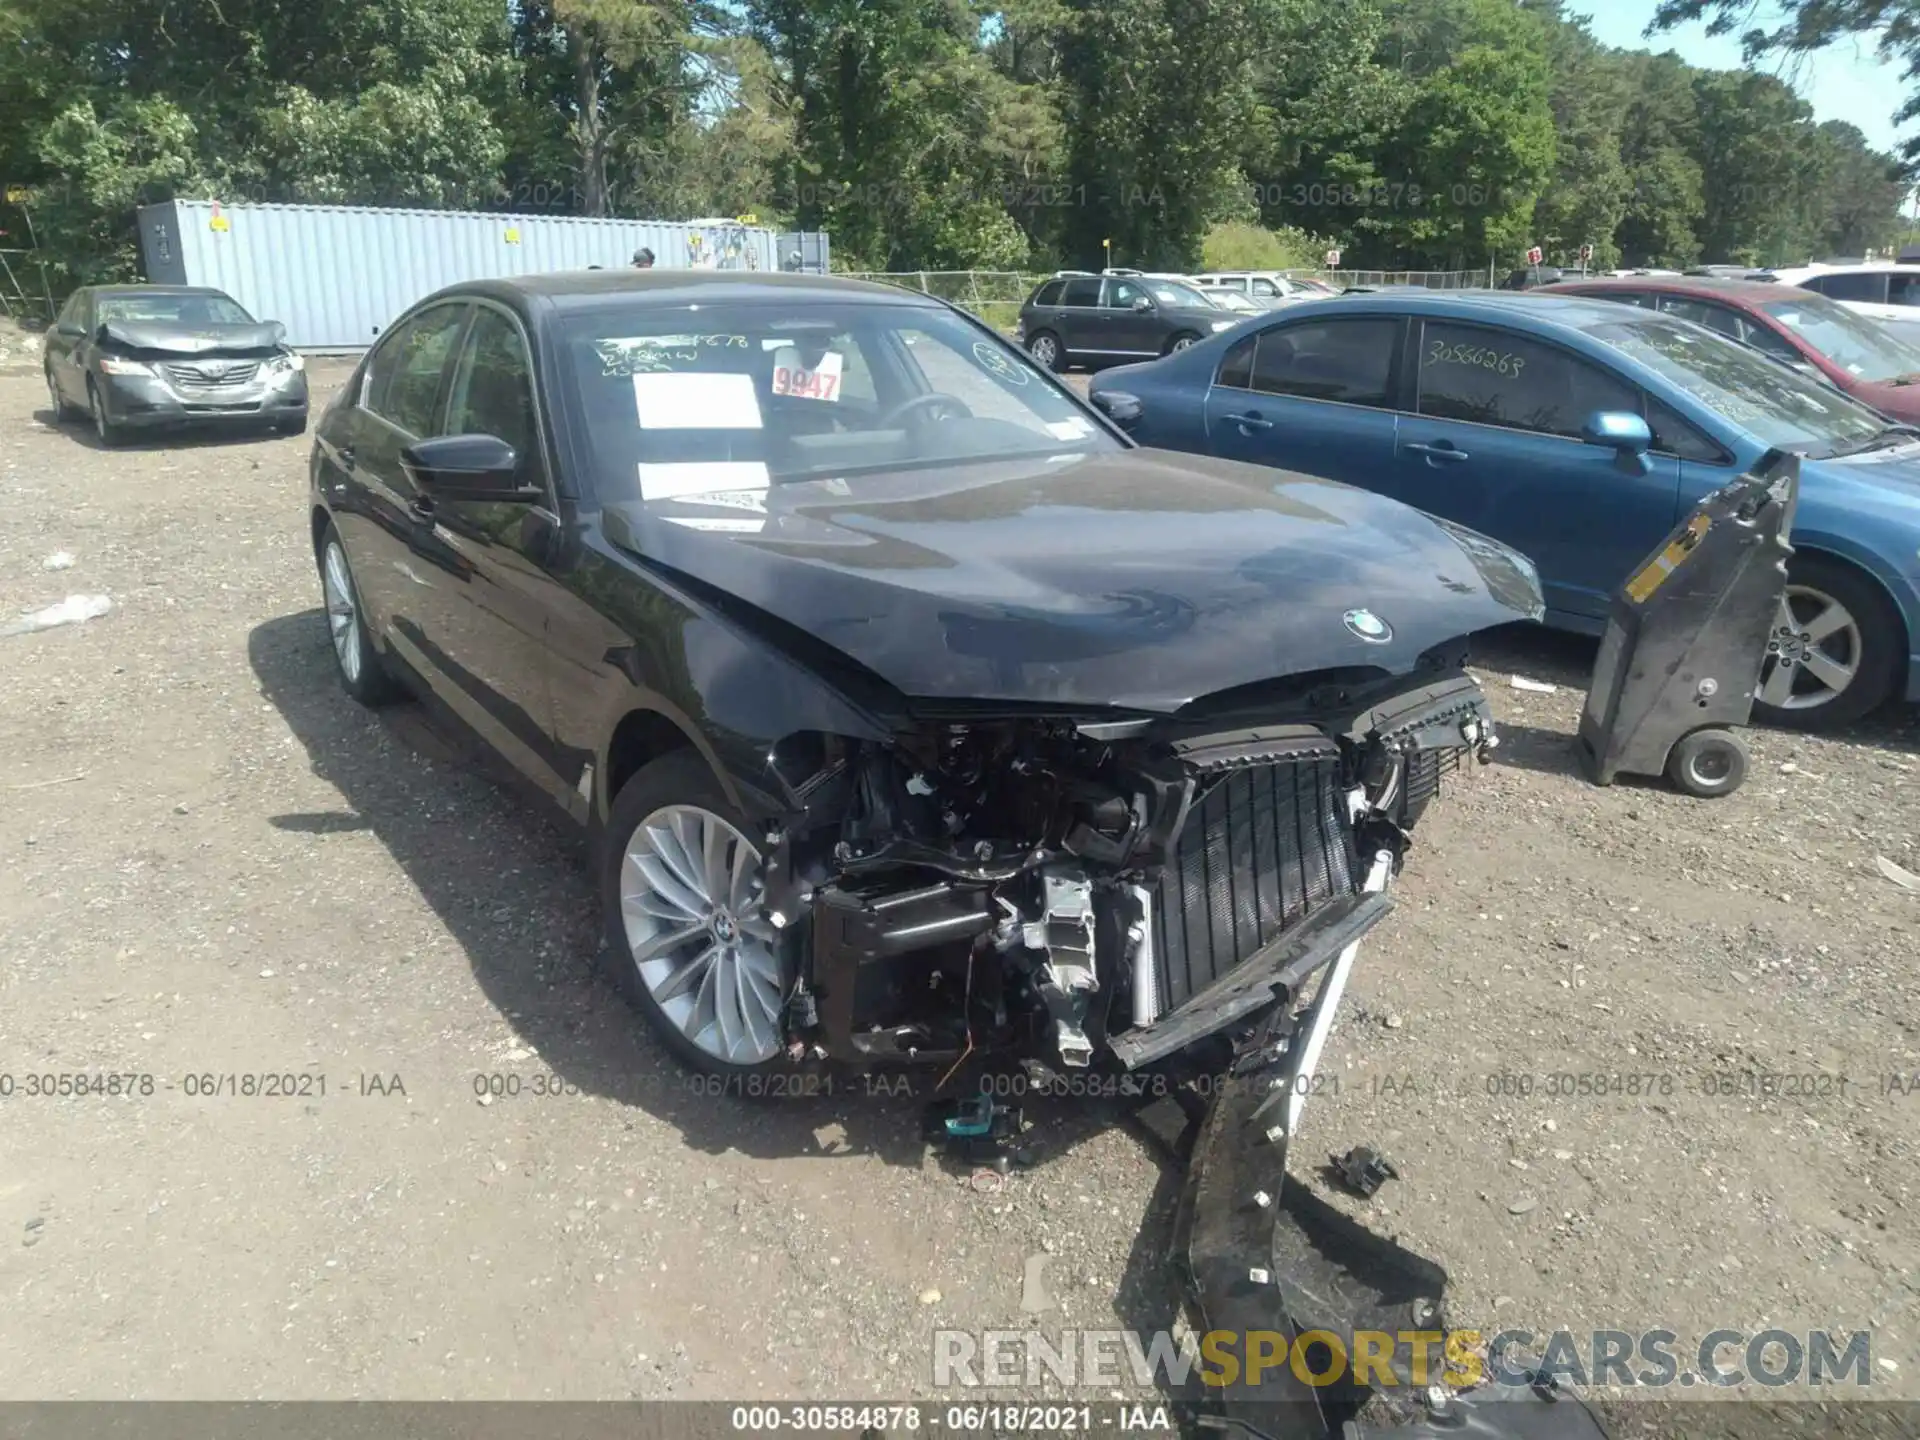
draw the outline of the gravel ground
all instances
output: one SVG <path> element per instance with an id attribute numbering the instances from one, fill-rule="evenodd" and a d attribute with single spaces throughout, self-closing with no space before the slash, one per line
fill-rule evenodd
<path id="1" fill-rule="evenodd" d="M 1043 1163 L 987 1195 L 922 1150 L 915 1102 L 859 1088 L 776 1106 L 706 1096 L 671 1067 L 593 970 L 593 905 L 575 845 L 490 780 L 466 744 L 407 706 L 376 719 L 348 703 L 333 678 L 303 517 L 306 440 L 170 441 L 103 453 L 77 427 L 54 428 L 37 373 L 0 376 L 0 615 L 103 592 L 114 609 L 79 626 L 0 640 L 0 1074 L 16 1077 L 0 1108 L 0 1340 L 11 1398 L 861 1398 L 926 1393 L 934 1328 L 1162 1327 L 1172 1314 L 1165 1238 L 1177 1181 L 1136 1133 L 1062 1105 L 1042 1113 Z M 1590 643 L 1518 631 L 1489 637 L 1479 664 L 1506 729 L 1497 765 L 1455 782 L 1425 822 L 1393 918 L 1366 944 L 1327 1063 L 1339 1085 L 1310 1104 L 1293 1170 L 1357 1142 L 1383 1148 L 1403 1174 L 1370 1202 L 1336 1201 L 1452 1270 L 1455 1319 L 1489 1328 L 1875 1329 L 1876 1383 L 1910 1395 L 1920 1374 L 1920 1102 L 1888 1081 L 1920 1074 L 1915 974 L 1920 898 L 1880 874 L 1876 855 L 1920 872 L 1920 724 L 1902 709 L 1839 741 L 1755 733 L 1755 778 L 1727 802 L 1695 803 L 1650 786 L 1586 787 L 1567 760 Z M 118 1098 L 30 1098 L 28 1075 L 107 1071 L 155 1077 L 152 1090 Z M 325 1094 L 196 1097 L 189 1076 L 324 1076 Z M 1046 1310 L 1023 1309 L 1023 1276 L 1043 1255 Z M 481 1103 L 474 1077 L 516 1076 L 523 1093 Z M 1772 1095 L 1773 1076 L 1813 1077 L 1812 1094 Z M 1514 689 L 1513 674 L 1559 685 L 1550 696 Z M 343 376 L 316 366 L 317 396 Z"/>

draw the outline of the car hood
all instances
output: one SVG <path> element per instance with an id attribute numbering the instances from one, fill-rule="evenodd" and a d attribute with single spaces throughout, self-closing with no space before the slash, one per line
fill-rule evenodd
<path id="1" fill-rule="evenodd" d="M 854 660 L 910 698 L 1173 712 L 1195 699 L 1256 682 L 1330 668 L 1365 667 L 1404 674 L 1433 646 L 1488 626 L 1542 615 L 1533 568 L 1507 547 L 1382 497 L 1320 479 L 1214 459 L 1137 448 L 1112 454 L 977 462 L 606 507 L 606 537 L 647 564 L 754 606 L 774 640 L 788 626 Z"/>
<path id="2" fill-rule="evenodd" d="M 231 351 L 250 351 L 276 348 L 285 330 L 276 323 L 186 325 L 170 322 L 116 321 L 106 321 L 101 327 L 106 339 L 131 348 L 193 356 Z"/>
<path id="3" fill-rule="evenodd" d="M 1851 392 L 1865 403 L 1906 423 L 1920 423 L 1920 383 L 1870 382 L 1856 381 L 1851 384 Z"/>

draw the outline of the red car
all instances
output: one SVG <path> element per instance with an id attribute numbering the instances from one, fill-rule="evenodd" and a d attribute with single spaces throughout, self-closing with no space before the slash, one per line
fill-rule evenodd
<path id="1" fill-rule="evenodd" d="M 1920 425 L 1920 352 L 1875 322 L 1809 290 L 1771 283 L 1691 277 L 1625 277 L 1616 279 L 1580 280 L 1541 287 L 1530 293 L 1580 295 L 1617 300 L 1694 321 L 1805 370 L 1816 372 L 1856 399 L 1900 421 Z"/>

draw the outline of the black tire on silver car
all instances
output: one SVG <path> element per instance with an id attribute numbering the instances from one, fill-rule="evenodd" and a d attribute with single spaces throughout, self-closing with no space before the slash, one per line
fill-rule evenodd
<path id="1" fill-rule="evenodd" d="M 398 698 L 401 692 L 372 641 L 347 555 L 336 527 L 329 521 L 321 537 L 316 553 L 331 644 L 341 682 L 349 695 L 361 704 L 374 709 Z"/>
<path id="2" fill-rule="evenodd" d="M 123 430 L 110 416 L 98 387 L 90 378 L 87 387 L 89 407 L 98 441 L 104 447 L 111 448 L 117 446 L 123 437 Z"/>
<path id="3" fill-rule="evenodd" d="M 1047 371 L 1058 372 L 1065 368 L 1065 354 L 1056 335 L 1049 331 L 1041 330 L 1028 337 L 1027 347 L 1032 358 Z"/>
<path id="4" fill-rule="evenodd" d="M 690 748 L 669 753 L 643 767 L 624 785 L 611 807 L 598 871 L 606 935 L 602 955 L 610 977 L 680 1063 L 707 1076 L 740 1077 L 792 1066 L 785 1053 L 783 1016 L 795 972 L 792 935 L 771 925 L 764 900 L 761 846 L 753 828 L 727 798 L 704 758 Z"/>
<path id="5" fill-rule="evenodd" d="M 1827 731 L 1852 724 L 1883 704 L 1895 690 L 1904 654 L 1904 631 L 1897 609 L 1875 581 L 1850 565 L 1818 554 L 1802 553 L 1789 561 L 1787 593 L 1775 621 L 1756 694 L 1754 717 L 1763 724 L 1805 731 Z"/>

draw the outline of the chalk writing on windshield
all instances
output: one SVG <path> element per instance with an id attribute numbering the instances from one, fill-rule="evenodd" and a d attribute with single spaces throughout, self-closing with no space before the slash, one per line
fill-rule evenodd
<path id="1" fill-rule="evenodd" d="M 748 349 L 746 335 L 711 335 L 678 335 L 596 339 L 592 343 L 601 362 L 603 375 L 616 376 L 668 371 L 680 366 L 700 363 L 703 353 L 711 350 Z"/>

